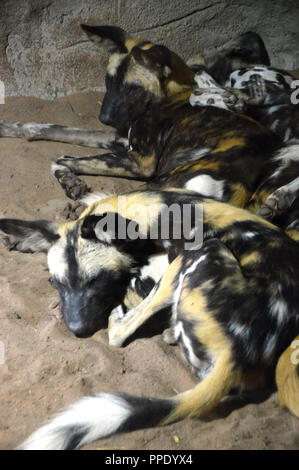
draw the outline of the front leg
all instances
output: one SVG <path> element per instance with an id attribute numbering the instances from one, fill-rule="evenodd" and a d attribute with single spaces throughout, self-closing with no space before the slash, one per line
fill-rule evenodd
<path id="1" fill-rule="evenodd" d="M 111 314 L 109 318 L 108 334 L 109 338 L 109 344 L 115 346 L 122 346 L 128 337 L 129 338 L 141 326 L 156 313 L 163 309 L 172 305 L 174 293 L 179 281 L 178 276 L 182 263 L 182 256 L 178 256 L 168 267 L 161 279 L 155 286 L 147 297 L 136 307 L 132 309 L 124 315 L 116 311 Z"/>
<path id="2" fill-rule="evenodd" d="M 153 176 L 155 172 L 157 161 L 154 151 L 148 155 L 142 155 L 135 151 L 127 151 L 123 149 L 113 153 L 109 153 L 100 155 L 81 157 L 64 156 L 59 158 L 52 166 L 52 172 L 65 191 L 68 197 L 75 199 L 83 195 L 82 191 L 76 189 L 77 184 L 81 186 L 81 180 L 74 175 L 89 175 L 110 176 L 141 180 L 146 180 Z"/>

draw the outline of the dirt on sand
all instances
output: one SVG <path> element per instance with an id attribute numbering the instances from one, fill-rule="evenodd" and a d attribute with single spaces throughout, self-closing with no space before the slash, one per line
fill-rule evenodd
<path id="1" fill-rule="evenodd" d="M 0 366 L 0 449 L 13 449 L 47 419 L 59 410 L 84 395 L 101 391 L 106 392 L 120 391 L 156 397 L 167 397 L 193 387 L 197 382 L 177 348 L 164 343 L 160 335 L 136 340 L 124 348 L 113 348 L 108 345 L 106 329 L 98 332 L 90 339 L 77 339 L 67 329 L 60 317 L 57 292 L 50 285 L 45 254 L 24 254 L 8 250 L 0 245 L 0 338 L 5 350 L 5 361 Z M 260 403 L 236 402 L 224 405 L 208 420 L 187 420 L 167 427 L 144 430 L 112 437 L 84 447 L 84 449 L 176 450 L 211 449 L 299 449 L 299 421 L 287 411 L 279 409 L 275 393 Z M 86 155 L 100 153 L 96 150 L 66 144 L 42 141 L 34 142 L 11 138 L 1 138 L 0 146 L 0 217 L 65 221 L 61 213 L 67 202 L 63 192 L 50 173 L 50 162 L 62 155 Z M 50 122 L 95 130 L 101 127 L 97 119 L 102 94 L 88 93 L 66 97 L 50 102 L 28 97 L 7 98 L 5 105 L 0 105 L 1 118 L 26 122 Z M 121 192 L 138 187 L 138 183 L 121 179 L 100 177 L 84 177 L 85 181 L 95 190 L 103 192 Z"/>

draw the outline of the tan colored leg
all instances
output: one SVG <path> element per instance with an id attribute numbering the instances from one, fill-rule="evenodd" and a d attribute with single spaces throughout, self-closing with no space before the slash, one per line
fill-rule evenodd
<path id="1" fill-rule="evenodd" d="M 169 266 L 159 282 L 152 290 L 150 293 L 139 305 L 122 316 L 116 311 L 110 315 L 108 329 L 109 344 L 113 346 L 121 346 L 129 336 L 130 336 L 147 320 L 160 310 L 172 304 L 173 300 L 173 294 L 178 281 L 178 275 L 181 265 L 182 257 L 178 256 Z"/>

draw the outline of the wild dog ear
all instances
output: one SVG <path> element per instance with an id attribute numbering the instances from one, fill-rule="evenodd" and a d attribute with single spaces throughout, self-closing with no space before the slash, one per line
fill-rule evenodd
<path id="1" fill-rule="evenodd" d="M 4 243 L 9 249 L 24 252 L 47 252 L 53 243 L 59 239 L 58 230 L 58 226 L 45 220 L 29 221 L 14 219 L 4 219 L 0 219 L 0 229 L 9 236 L 4 241 Z"/>
<path id="2" fill-rule="evenodd" d="M 126 219 L 119 214 L 114 212 L 107 212 L 100 215 L 91 215 L 85 217 L 81 228 L 81 237 L 89 239 L 96 239 L 104 243 L 111 244 L 123 244 L 137 240 L 139 233 L 139 226 L 134 220 Z"/>
<path id="3" fill-rule="evenodd" d="M 241 35 L 241 43 L 242 41 L 241 48 L 245 43 L 245 52 L 249 54 L 249 59 L 253 62 L 257 62 L 264 65 L 269 66 L 270 64 L 270 58 L 264 42 L 260 35 L 252 31 L 248 31 Z"/>
<path id="4" fill-rule="evenodd" d="M 262 64 L 268 66 L 270 65 L 270 59 L 264 42 L 260 35 L 252 31 L 248 31 L 239 35 L 234 39 L 229 41 L 219 48 L 218 53 L 230 56 L 239 56 L 243 58 L 248 64 Z"/>
<path id="5" fill-rule="evenodd" d="M 159 45 L 154 45 L 148 49 L 142 49 L 137 46 L 133 48 L 131 52 L 133 57 L 139 64 L 159 70 L 164 77 L 168 77 L 172 73 L 171 60 L 171 52 L 167 47 Z"/>
<path id="6" fill-rule="evenodd" d="M 141 40 L 136 39 L 129 35 L 126 31 L 119 27 L 107 25 L 101 26 L 92 26 L 81 24 L 81 27 L 88 36 L 90 40 L 105 47 L 110 53 L 128 53 L 137 42 L 141 42 Z"/>

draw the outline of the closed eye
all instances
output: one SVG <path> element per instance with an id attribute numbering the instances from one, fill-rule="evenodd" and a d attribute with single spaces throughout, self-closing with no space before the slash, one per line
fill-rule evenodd
<path id="1" fill-rule="evenodd" d="M 65 288 L 65 286 L 54 276 L 52 277 L 48 280 L 50 284 L 51 284 L 53 288 L 58 289 Z"/>

